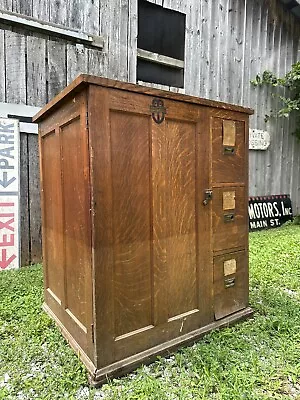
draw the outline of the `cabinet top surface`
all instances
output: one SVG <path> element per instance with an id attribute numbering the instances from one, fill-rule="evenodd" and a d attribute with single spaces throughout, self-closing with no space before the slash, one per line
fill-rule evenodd
<path id="1" fill-rule="evenodd" d="M 227 103 L 206 99 L 196 97 L 152 88 L 130 83 L 113 80 L 101 77 L 84 74 L 81 74 L 46 105 L 33 117 L 33 122 L 40 122 L 60 106 L 62 101 L 67 97 L 71 96 L 79 92 L 89 85 L 97 85 L 103 87 L 111 88 L 153 96 L 189 103 L 231 111 L 241 112 L 250 115 L 254 113 L 253 109 Z"/>

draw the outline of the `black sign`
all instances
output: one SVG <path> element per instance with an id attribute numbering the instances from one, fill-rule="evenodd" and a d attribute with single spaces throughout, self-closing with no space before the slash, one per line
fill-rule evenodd
<path id="1" fill-rule="evenodd" d="M 290 220 L 293 220 L 292 206 L 290 196 L 285 194 L 286 195 L 277 195 L 257 197 L 250 197 L 249 200 L 248 210 L 249 218 L 249 230 L 251 231 L 263 229 L 274 228 L 281 226 L 284 223 Z"/>

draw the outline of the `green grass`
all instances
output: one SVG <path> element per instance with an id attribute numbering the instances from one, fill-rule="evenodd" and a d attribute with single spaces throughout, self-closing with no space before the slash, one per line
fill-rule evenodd
<path id="1" fill-rule="evenodd" d="M 238 324 L 233 327 L 210 333 L 192 347 L 185 348 L 166 358 L 159 358 L 155 363 L 140 368 L 133 373 L 123 378 L 113 380 L 96 390 L 88 388 L 85 370 L 76 356 L 63 339 L 51 320 L 41 311 L 42 297 L 42 272 L 40 266 L 0 273 L 0 399 L 52 399 L 122 399 L 131 400 L 156 399 L 160 400 L 191 399 L 250 399 L 300 399 L 300 226 L 291 224 L 279 229 L 254 233 L 250 234 L 250 265 L 251 283 L 250 302 L 255 311 L 254 319 Z"/>

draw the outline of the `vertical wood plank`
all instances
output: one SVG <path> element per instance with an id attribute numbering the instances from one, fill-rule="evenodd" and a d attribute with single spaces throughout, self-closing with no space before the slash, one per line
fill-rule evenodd
<path id="1" fill-rule="evenodd" d="M 47 100 L 46 85 L 46 43 L 45 39 L 37 36 L 27 36 L 27 75 L 27 104 L 35 106 L 44 106 Z"/>
<path id="2" fill-rule="evenodd" d="M 80 28 L 82 29 L 87 33 L 95 35 L 99 35 L 100 6 L 100 0 L 90 0 L 88 1 L 84 1 L 84 9 L 83 22 L 83 26 Z"/>
<path id="3" fill-rule="evenodd" d="M 14 12 L 28 16 L 32 16 L 32 1 L 16 0 L 12 0 L 12 11 Z"/>
<path id="4" fill-rule="evenodd" d="M 217 101 L 219 92 L 218 71 L 218 55 L 219 47 L 218 49 L 219 39 L 219 2 L 211 2 L 210 9 L 210 67 L 209 74 L 208 88 L 209 86 L 208 97 Z"/>
<path id="5" fill-rule="evenodd" d="M 43 21 L 49 21 L 50 15 L 50 5 L 51 1 L 47 0 L 32 0 L 32 16 L 35 18 L 37 18 Z"/>
<path id="6" fill-rule="evenodd" d="M 231 51 L 229 44 L 234 47 L 233 37 L 232 33 L 234 28 L 234 25 L 230 23 L 230 17 L 234 14 L 235 10 L 233 8 L 230 0 L 226 0 L 221 3 L 219 7 L 220 9 L 219 39 L 218 52 L 218 78 L 219 85 L 218 96 L 219 100 L 224 101 L 229 101 L 230 95 L 230 84 L 229 80 L 230 70 L 230 62 L 232 62 L 230 53 Z M 213 82 L 210 84 L 214 84 Z"/>
<path id="7" fill-rule="evenodd" d="M 202 17 L 201 22 L 201 46 L 200 57 L 202 61 L 200 64 L 200 80 L 199 95 L 207 98 L 209 93 L 209 84 L 207 78 L 210 73 L 210 64 L 211 60 L 210 55 L 210 42 L 209 38 L 210 38 L 209 32 L 210 20 L 210 15 L 208 3 L 204 2 L 201 2 L 201 13 Z"/>
<path id="8" fill-rule="evenodd" d="M 0 100 L 1 102 L 5 102 L 6 94 L 5 75 L 5 32 L 4 30 L 0 30 Z"/>
<path id="9" fill-rule="evenodd" d="M 3 10 L 8 11 L 12 11 L 12 0 L 0 0 L 0 8 Z"/>
<path id="10" fill-rule="evenodd" d="M 39 162 L 38 140 L 38 136 L 33 134 L 28 134 L 28 178 L 29 200 L 29 214 L 30 222 L 29 220 L 30 232 L 30 239 L 31 263 L 36 263 L 41 262 L 42 258 L 41 228 L 41 220 L 40 197 L 40 185 Z"/>
<path id="11" fill-rule="evenodd" d="M 16 32 L 6 31 L 5 38 L 6 62 L 6 88 L 7 94 L 6 98 L 7 102 L 16 103 L 21 103 L 26 104 L 26 76 L 25 59 L 26 43 L 24 35 Z"/>
<path id="12" fill-rule="evenodd" d="M 194 46 L 194 30 L 196 29 L 194 21 L 194 15 L 192 6 L 191 4 L 187 11 L 186 17 L 185 40 L 185 57 L 184 80 L 184 86 L 187 94 L 191 94 L 192 95 L 197 93 L 196 85 L 194 85 L 194 75 L 195 69 L 194 62 L 195 51 Z"/>
<path id="13" fill-rule="evenodd" d="M 82 30 L 84 25 L 83 24 L 84 15 L 83 11 L 85 7 L 84 4 L 85 2 L 86 4 L 86 0 L 69 0 L 65 3 L 67 3 L 67 26 L 74 29 L 78 29 Z"/>
<path id="14" fill-rule="evenodd" d="M 21 266 L 29 265 L 31 260 L 30 255 L 30 229 L 29 212 L 28 173 L 28 134 L 22 133 L 20 136 L 20 224 L 21 246 Z"/>
<path id="15" fill-rule="evenodd" d="M 106 0 L 101 2 L 101 7 L 100 11 L 101 17 L 101 33 L 108 38 L 107 46 L 105 47 L 108 57 L 108 68 L 106 72 L 107 76 L 111 78 L 126 81 L 128 77 L 128 55 L 127 51 L 128 41 L 128 23 L 129 5 L 128 0 L 118 0 L 113 2 Z"/>
<path id="16" fill-rule="evenodd" d="M 67 85 L 74 80 L 76 76 L 77 76 L 81 73 L 88 73 L 88 51 L 83 44 L 67 44 L 67 55 L 66 59 L 67 63 Z"/>
<path id="17" fill-rule="evenodd" d="M 100 12 L 99 24 L 99 28 L 100 34 L 105 36 L 106 40 L 104 42 L 103 54 L 104 56 L 104 61 L 103 65 L 104 69 L 104 73 L 107 78 L 112 77 L 112 74 L 109 69 L 109 52 L 111 51 L 110 46 L 111 41 L 112 39 L 109 33 L 110 31 L 110 18 L 111 12 L 110 8 L 111 2 L 108 0 L 101 0 L 100 5 L 99 14 Z M 95 57 L 95 55 L 91 54 L 90 55 L 91 57 Z"/>
<path id="18" fill-rule="evenodd" d="M 49 11 L 49 18 L 50 22 L 59 24 L 67 27 L 68 4 L 68 2 L 64 0 L 59 0 L 51 1 L 49 0 L 49 6 L 50 4 Z"/>
<path id="19" fill-rule="evenodd" d="M 128 28 L 128 56 L 127 54 L 128 60 L 128 81 L 136 84 L 136 74 L 137 46 L 138 24 L 138 0 L 129 1 L 128 17 L 129 21 Z"/>
<path id="20" fill-rule="evenodd" d="M 107 66 L 107 53 L 103 52 L 99 50 L 92 49 L 88 49 L 88 73 L 93 75 L 102 76 L 106 76 Z"/>
<path id="21" fill-rule="evenodd" d="M 108 44 L 109 38 L 106 38 L 103 50 L 93 49 L 87 49 L 87 63 L 88 73 L 93 75 L 102 76 L 106 75 L 108 59 L 107 54 Z M 92 1 L 86 2 L 85 3 L 84 30 L 88 33 L 96 35 L 102 34 L 102 30 L 100 33 L 100 24 L 101 14 L 104 9 L 99 7 L 104 7 L 101 0 L 96 0 Z"/>
<path id="22" fill-rule="evenodd" d="M 49 101 L 65 87 L 67 83 L 66 56 L 66 44 L 60 41 L 50 40 L 49 39 L 47 48 L 48 54 L 48 69 L 47 74 L 48 88 L 47 101 Z"/>

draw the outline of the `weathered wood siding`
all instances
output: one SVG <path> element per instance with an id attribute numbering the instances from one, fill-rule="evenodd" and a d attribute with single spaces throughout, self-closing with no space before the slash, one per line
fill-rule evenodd
<path id="1" fill-rule="evenodd" d="M 250 195 L 259 195 L 286 193 L 291 194 L 295 212 L 300 213 L 300 144 L 289 133 L 294 125 L 293 120 L 264 122 L 264 117 L 275 105 L 269 89 L 252 87 L 250 82 L 259 72 L 269 69 L 283 76 L 298 56 L 300 31 L 299 22 L 291 13 L 285 10 L 279 0 L 150 0 L 155 3 L 186 13 L 185 93 L 253 107 L 256 115 L 250 121 L 250 127 L 269 131 L 271 135 L 271 147 L 266 151 L 250 151 Z M 0 0 L 0 8 L 81 30 L 87 33 L 104 36 L 104 51 L 5 25 L 0 25 L 0 101 L 13 102 L 41 106 L 47 102 L 80 73 L 89 73 L 132 82 L 136 81 L 137 14 L 137 0 L 43 0 L 24 1 L 20 0 Z"/>
<path id="2" fill-rule="evenodd" d="M 33 134 L 21 133 L 20 142 L 20 194 L 21 238 L 21 264 L 26 265 L 39 262 L 41 261 L 41 222 L 40 199 L 39 170 L 39 159 L 37 135 Z"/>

